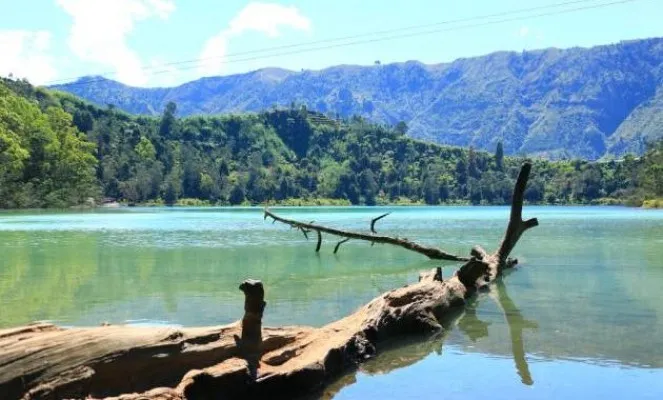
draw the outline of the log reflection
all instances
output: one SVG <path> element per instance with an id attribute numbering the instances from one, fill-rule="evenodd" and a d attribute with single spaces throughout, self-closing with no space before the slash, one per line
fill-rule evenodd
<path id="1" fill-rule="evenodd" d="M 508 296 L 507 289 L 502 280 L 498 280 L 494 286 L 490 288 L 490 297 L 494 299 L 504 314 L 509 330 L 511 341 L 512 352 L 517 371 L 523 384 L 532 385 L 533 381 L 525 355 L 523 332 L 524 329 L 537 329 L 539 325 L 535 322 L 524 318 L 512 299 Z"/>
<path id="2" fill-rule="evenodd" d="M 489 336 L 489 327 L 491 323 L 480 319 L 477 311 L 481 302 L 491 298 L 502 313 L 508 329 L 511 342 L 511 351 L 517 372 L 523 384 L 531 386 L 534 382 L 527 362 L 523 334 L 525 329 L 538 329 L 538 324 L 534 321 L 525 318 L 508 294 L 507 289 L 502 279 L 498 280 L 457 313 L 442 322 L 444 330 L 430 337 L 404 341 L 395 341 L 381 346 L 379 356 L 361 366 L 361 371 L 370 375 L 386 374 L 415 364 L 433 353 L 441 356 L 444 343 L 456 327 L 462 333 L 473 342 L 479 342 Z M 355 383 L 357 370 L 341 377 L 327 387 L 323 393 L 317 393 L 311 398 L 322 399 L 331 399 L 342 389 Z"/>

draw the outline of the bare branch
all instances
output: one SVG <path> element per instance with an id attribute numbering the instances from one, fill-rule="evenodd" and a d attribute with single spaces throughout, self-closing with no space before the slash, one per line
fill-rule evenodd
<path id="1" fill-rule="evenodd" d="M 346 242 L 350 240 L 350 238 L 345 238 L 337 243 L 334 249 L 333 253 L 336 254 L 338 251 L 341 245 Z"/>
<path id="2" fill-rule="evenodd" d="M 273 219 L 279 222 L 305 230 L 313 230 L 326 233 L 332 235 L 346 238 L 362 240 L 377 243 L 394 245 L 400 247 L 425 255 L 431 259 L 457 261 L 467 261 L 468 257 L 462 257 L 448 253 L 438 248 L 425 246 L 405 239 L 401 239 L 389 236 L 362 233 L 337 229 L 315 224 L 306 223 L 281 217 L 273 213 L 267 209 L 264 210 L 265 216 Z"/>
<path id="3" fill-rule="evenodd" d="M 522 221 L 522 210 L 525 191 L 531 168 L 531 163 L 525 162 L 521 168 L 514 190 L 509 222 L 503 239 L 497 251 L 493 254 L 489 254 L 479 246 L 475 246 L 471 251 L 472 259 L 461 267 L 456 274 L 466 286 L 478 288 L 484 286 L 493 281 L 505 270 L 513 267 L 518 263 L 517 259 L 509 258 L 509 255 L 517 243 L 522 234 L 527 230 L 538 225 L 538 220 L 533 218 L 526 221 Z"/>
<path id="4" fill-rule="evenodd" d="M 322 236 L 320 231 L 318 229 L 317 232 L 317 239 L 316 252 L 319 252 L 321 247 L 322 241 Z"/>
<path id="5" fill-rule="evenodd" d="M 308 236 L 308 230 L 307 230 L 302 227 L 298 227 L 298 228 L 303 234 L 307 240 L 309 239 Z"/>
<path id="6" fill-rule="evenodd" d="M 505 265 L 508 257 L 518 241 L 521 235 L 527 230 L 538 225 L 538 221 L 535 217 L 524 222 L 522 219 L 522 210 L 524 198 L 524 194 L 532 165 L 531 163 L 527 162 L 522 165 L 514 190 L 509 223 L 503 240 L 496 254 L 501 268 Z"/>
<path id="7" fill-rule="evenodd" d="M 381 215 L 371 220 L 370 229 L 372 233 L 377 233 L 374 227 L 376 222 L 385 217 L 391 214 L 390 212 Z"/>

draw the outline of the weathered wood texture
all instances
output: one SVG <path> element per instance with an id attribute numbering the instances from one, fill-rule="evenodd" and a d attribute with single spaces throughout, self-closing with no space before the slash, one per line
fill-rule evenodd
<path id="1" fill-rule="evenodd" d="M 504 238 L 498 249 L 492 255 L 479 248 L 472 249 L 471 257 L 450 279 L 443 281 L 439 268 L 421 275 L 419 282 L 384 293 L 348 316 L 320 328 L 302 327 L 260 328 L 264 306 L 262 285 L 254 281 L 241 286 L 246 295 L 244 324 L 205 328 L 145 328 L 114 326 L 65 329 L 45 324 L 0 331 L 0 391 L 3 399 L 52 399 L 119 396 L 123 400 L 156 399 L 290 398 L 319 388 L 336 376 L 375 354 L 384 340 L 405 335 L 419 335 L 442 330 L 440 321 L 460 310 L 477 290 L 500 277 L 504 270 L 515 265 L 517 261 L 507 258 L 523 232 L 537 224 L 536 220 L 522 221 L 522 200 L 531 165 L 524 164 L 515 188 L 510 219 Z M 302 229 L 311 229 L 326 233 L 341 232 L 320 226 L 284 219 L 270 213 L 274 219 Z M 393 238 L 379 239 L 389 243 Z"/>

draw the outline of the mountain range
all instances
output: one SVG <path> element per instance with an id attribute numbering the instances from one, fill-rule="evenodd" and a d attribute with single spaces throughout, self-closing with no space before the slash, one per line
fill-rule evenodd
<path id="1" fill-rule="evenodd" d="M 306 105 L 309 109 L 346 118 L 357 114 L 372 121 L 392 125 L 405 121 L 411 137 L 439 143 L 492 150 L 500 140 L 506 154 L 525 154 L 553 159 L 578 157 L 591 160 L 621 156 L 627 153 L 642 154 L 648 142 L 663 137 L 663 38 L 653 38 L 587 48 L 549 49 L 518 52 L 498 52 L 478 57 L 459 59 L 449 63 L 429 65 L 414 61 L 366 66 L 341 65 L 317 71 L 309 70 L 296 71 L 268 68 L 242 74 L 203 78 L 171 88 L 138 88 L 100 77 L 85 77 L 71 83 L 52 87 L 101 105 L 111 104 L 129 113 L 155 115 L 161 114 L 168 102 L 175 102 L 180 116 L 261 111 L 275 106 Z"/>

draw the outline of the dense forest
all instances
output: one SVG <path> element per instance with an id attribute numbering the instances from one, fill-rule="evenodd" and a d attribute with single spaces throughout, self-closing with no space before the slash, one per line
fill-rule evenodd
<path id="1" fill-rule="evenodd" d="M 254 114 L 178 118 L 176 104 L 169 102 L 160 117 L 133 116 L 109 106 L 101 109 L 70 94 L 34 87 L 24 81 L 4 79 L 0 84 L 0 208 L 63 207 L 112 199 L 132 204 L 367 204 L 435 204 L 448 203 L 503 204 L 508 202 L 522 158 L 506 157 L 501 142 L 492 153 L 416 141 L 406 136 L 407 126 L 401 123 L 393 127 L 368 122 L 360 116 L 338 121 L 295 105 Z M 531 203 L 603 203 L 656 204 L 656 197 L 663 197 L 663 143 L 657 143 L 638 159 L 628 155 L 621 161 L 595 163 L 578 160 L 553 162 L 534 159 L 536 172 L 524 197 Z"/>

